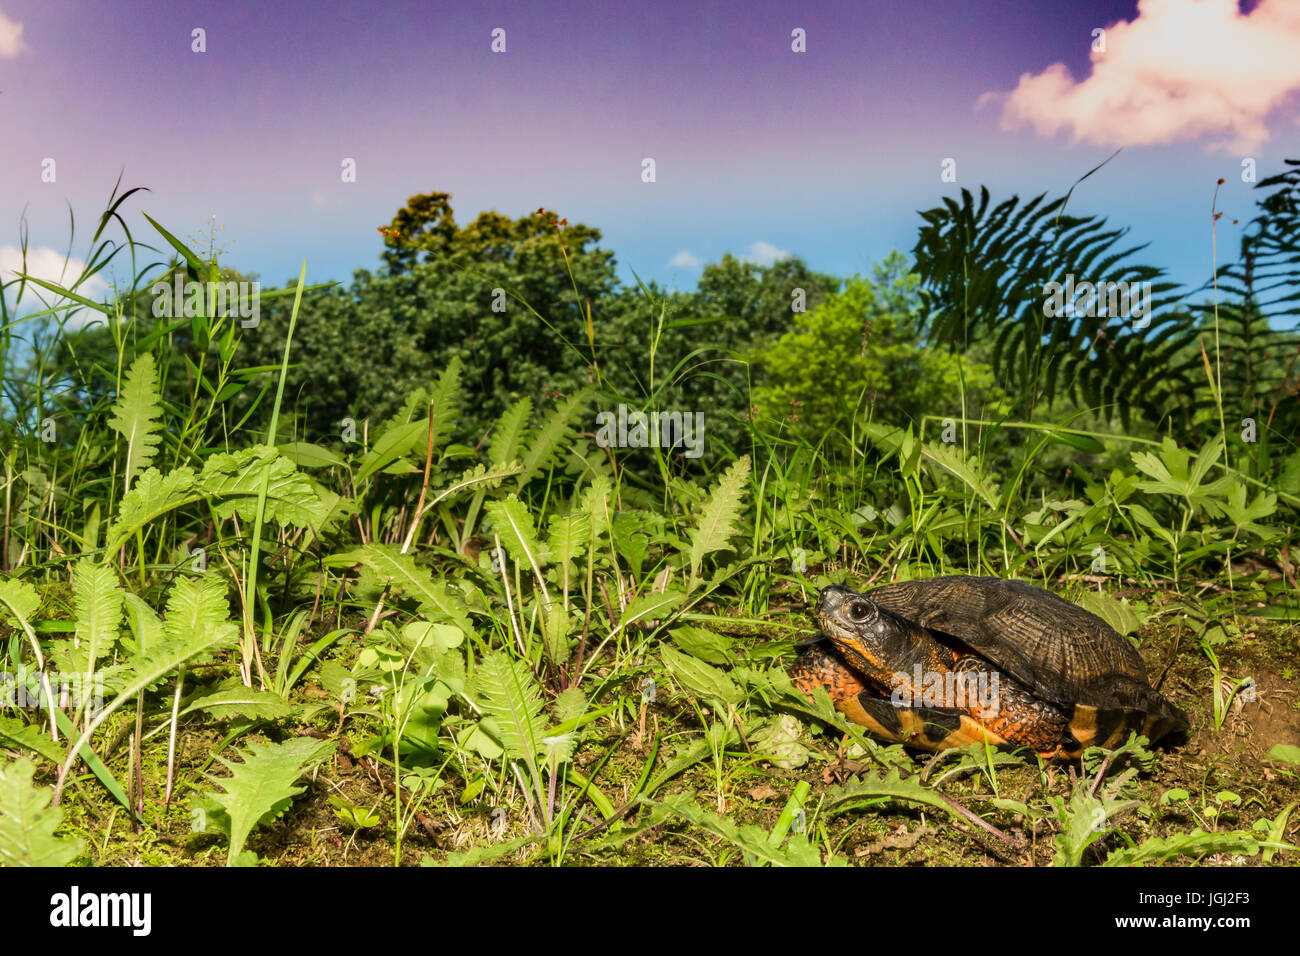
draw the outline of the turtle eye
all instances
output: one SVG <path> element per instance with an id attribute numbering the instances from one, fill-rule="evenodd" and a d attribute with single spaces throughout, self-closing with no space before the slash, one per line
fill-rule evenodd
<path id="1" fill-rule="evenodd" d="M 872 609 L 870 605 L 862 601 L 855 601 L 849 605 L 848 611 L 852 619 L 859 622 L 865 621 L 871 617 Z"/>

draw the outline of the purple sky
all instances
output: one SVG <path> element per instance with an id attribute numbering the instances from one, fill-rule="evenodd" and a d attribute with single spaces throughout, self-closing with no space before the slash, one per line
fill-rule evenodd
<path id="1" fill-rule="evenodd" d="M 519 217 L 542 205 L 601 229 L 626 281 L 631 268 L 670 287 L 692 289 L 701 266 L 728 251 L 764 262 L 785 250 L 834 275 L 862 272 L 893 248 L 911 249 L 922 210 L 965 187 L 989 186 L 995 197 L 1057 195 L 1122 144 L 1125 152 L 1075 192 L 1070 211 L 1101 214 L 1151 245 L 1141 256 L 1196 286 L 1211 274 L 1210 202 L 1221 175 L 1219 261 L 1235 257 L 1239 227 L 1255 213 L 1251 186 L 1241 181 L 1242 158 L 1255 158 L 1261 179 L 1300 154 L 1300 1 L 1268 0 L 1239 9 L 1235 0 L 1151 0 L 1097 3 L 1001 0 L 776 3 L 762 0 L 708 4 L 336 2 L 216 3 L 121 0 L 0 0 L 0 271 L 12 270 L 23 209 L 43 272 L 62 259 L 68 240 L 68 203 L 78 218 L 74 254 L 80 257 L 120 170 L 124 186 L 149 186 L 125 207 L 137 237 L 155 241 L 142 210 L 182 237 L 199 233 L 215 213 L 228 264 L 277 285 L 296 275 L 306 257 L 309 281 L 348 279 L 355 268 L 378 268 L 382 225 L 415 192 L 448 191 L 462 225 L 486 208 Z M 642 157 L 656 159 L 657 183 L 640 181 Z M 490 52 L 491 30 L 505 28 L 507 53 Z M 807 53 L 791 52 L 791 30 L 807 30 Z M 358 182 L 340 182 L 340 163 L 355 158 Z M 956 159 L 957 183 L 940 182 L 940 163 Z M 1090 53 L 1094 28 L 1106 28 L 1107 52 Z M 191 52 L 191 30 L 206 30 L 206 53 Z M 42 160 L 56 160 L 56 182 L 41 182 Z"/>

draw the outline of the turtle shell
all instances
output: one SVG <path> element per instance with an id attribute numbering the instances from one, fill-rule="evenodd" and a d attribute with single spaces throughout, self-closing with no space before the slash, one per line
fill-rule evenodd
<path id="1" fill-rule="evenodd" d="M 1076 743 L 1070 750 L 1093 744 L 1113 746 L 1132 730 L 1156 740 L 1166 735 L 1187 732 L 1188 717 L 1151 687 L 1143 661 L 1131 643 L 1100 618 L 1046 590 L 1019 581 L 996 578 L 953 575 L 895 583 L 870 590 L 864 594 L 888 610 L 956 644 L 964 645 L 1002 670 L 1036 696 L 1055 705 L 1069 716 L 1069 727 Z"/>
<path id="2" fill-rule="evenodd" d="M 864 593 L 887 609 L 934 632 L 956 639 L 999 667 L 1039 697 L 1064 707 L 1081 703 L 1096 707 L 1144 709 L 1155 691 L 1150 687 L 1144 663 L 1134 647 L 1100 618 L 1046 590 L 1018 581 L 989 577 L 947 576 L 894 583 Z"/>

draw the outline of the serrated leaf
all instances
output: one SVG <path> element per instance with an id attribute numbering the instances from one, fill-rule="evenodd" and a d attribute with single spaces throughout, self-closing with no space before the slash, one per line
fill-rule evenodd
<path id="1" fill-rule="evenodd" d="M 587 705 L 586 695 L 580 687 L 570 687 L 558 694 L 552 703 L 552 712 L 557 724 L 563 724 L 577 720 L 586 711 Z"/>
<path id="2" fill-rule="evenodd" d="M 702 560 L 707 554 L 732 547 L 729 540 L 736 530 L 735 523 L 740 513 L 744 488 L 749 479 L 750 463 L 749 455 L 744 455 L 723 474 L 703 510 L 698 523 L 691 533 L 690 566 L 692 585 L 698 577 Z"/>
<path id="3" fill-rule="evenodd" d="M 522 489 L 551 464 L 559 450 L 570 445 L 572 437 L 572 421 L 579 409 L 589 403 L 591 392 L 585 389 L 571 395 L 556 408 L 537 432 L 527 451 L 522 457 L 522 469 L 516 484 L 516 489 Z"/>
<path id="4" fill-rule="evenodd" d="M 293 785 L 305 773 L 331 755 L 337 746 L 334 741 L 319 741 L 306 737 L 299 737 L 277 744 L 253 742 L 240 754 L 244 761 L 236 763 L 219 756 L 215 758 L 231 771 L 227 778 L 207 774 L 207 779 L 222 789 L 207 792 L 209 800 L 224 811 L 224 818 L 216 821 L 230 839 L 227 864 L 231 866 L 242 851 L 248 836 L 257 825 L 272 820 L 288 809 L 294 797 L 306 788 Z"/>
<path id="5" fill-rule="evenodd" d="M 563 565 L 576 560 L 584 554 L 590 537 L 590 520 L 587 514 L 577 513 L 563 516 L 555 515 L 550 518 L 547 548 L 553 562 Z"/>
<path id="6" fill-rule="evenodd" d="M 211 642 L 210 647 L 233 644 L 236 638 L 237 626 L 230 618 L 230 609 L 226 594 L 226 582 L 215 572 L 196 577 L 178 577 L 169 594 L 166 607 L 166 619 L 163 625 L 164 639 L 181 642 L 200 637 Z"/>
<path id="7" fill-rule="evenodd" d="M 777 866 L 818 867 L 823 865 L 821 850 L 801 834 L 791 834 L 785 847 L 771 846 L 768 833 L 753 824 L 739 825 L 730 819 L 718 816 L 695 805 L 687 794 L 672 794 L 659 803 L 643 798 L 639 800 L 650 809 L 648 824 L 655 825 L 673 817 L 679 818 L 698 828 L 714 834 L 742 850 L 751 864 L 760 863 Z M 848 866 L 847 861 L 838 856 L 831 856 L 827 866 Z"/>
<path id="8" fill-rule="evenodd" d="M 517 402 L 498 419 L 489 448 L 489 461 L 496 466 L 504 465 L 518 458 L 522 444 L 523 436 L 532 415 L 532 402 L 527 396 Z"/>
<path id="9" fill-rule="evenodd" d="M 0 621 L 11 622 L 20 629 L 30 631 L 30 620 L 40 607 L 40 597 L 34 586 L 14 578 L 0 579 Z"/>
<path id="10" fill-rule="evenodd" d="M 1261 848 L 1259 841 L 1243 831 L 1207 833 L 1197 828 L 1188 833 L 1178 833 L 1168 837 L 1152 837 L 1135 846 L 1122 848 L 1112 851 L 1104 862 L 1104 866 L 1132 866 L 1150 862 L 1163 861 L 1175 856 L 1199 856 L 1212 853 L 1234 853 L 1252 856 L 1258 853 Z"/>
<path id="11" fill-rule="evenodd" d="M 685 595 L 677 591 L 669 590 L 663 593 L 645 593 L 633 599 L 624 611 L 620 626 L 625 629 L 640 621 L 666 618 L 673 611 L 685 601 Z"/>
<path id="12" fill-rule="evenodd" d="M 98 659 L 111 651 L 119 636 L 125 591 L 119 586 L 117 573 L 106 564 L 83 558 L 74 567 L 72 584 L 77 638 L 86 661 L 85 672 L 94 672 Z"/>
<path id="13" fill-rule="evenodd" d="M 202 711 L 219 720 L 240 716 L 250 719 L 269 720 L 283 719 L 293 713 L 293 707 L 278 694 L 271 691 L 259 690 L 246 687 L 237 678 L 211 692 L 193 701 L 177 713 L 179 718 L 190 713 Z"/>
<path id="14" fill-rule="evenodd" d="M 661 661 L 679 683 L 698 696 L 730 706 L 737 706 L 744 697 L 743 690 L 722 671 L 696 658 L 681 652 L 668 645 L 663 645 L 660 649 Z"/>
<path id="15" fill-rule="evenodd" d="M 117 514 L 108 531 L 107 553 L 113 554 L 148 522 L 170 511 L 198 501 L 209 501 L 218 516 L 224 518 L 236 513 L 249 520 L 255 516 L 264 478 L 266 482 L 265 520 L 300 527 L 316 527 L 326 518 L 329 509 L 309 480 L 272 446 L 259 445 L 231 454 L 215 454 L 209 458 L 198 476 L 188 467 L 179 468 L 164 476 L 152 468 L 144 472 L 132 490 L 121 499 Z"/>
<path id="16" fill-rule="evenodd" d="M 416 566 L 413 555 L 403 554 L 394 546 L 372 543 L 348 553 L 333 556 L 324 562 L 331 566 L 345 566 L 360 563 L 374 571 L 383 583 L 407 595 L 418 603 L 422 614 L 431 620 L 451 622 L 467 635 L 475 634 L 469 619 L 463 599 L 450 591 L 446 581 L 434 578 L 430 570 Z"/>
<path id="17" fill-rule="evenodd" d="M 44 731 L 37 725 L 24 723 L 17 718 L 0 715 L 0 744 L 8 748 L 32 750 L 56 764 L 61 763 L 66 755 L 59 744 L 52 740 L 48 731 Z M 5 686 L 6 695 L 16 692 L 13 684 Z M 7 698 L 3 700 L 3 706 L 10 706 L 12 702 Z"/>
<path id="18" fill-rule="evenodd" d="M 487 503 L 484 508 L 491 518 L 494 531 L 499 535 L 502 545 L 511 558 L 531 567 L 539 575 L 541 568 L 549 564 L 551 557 L 549 550 L 542 545 L 538 538 L 533 518 L 526 505 L 513 492 L 504 499 Z"/>
<path id="19" fill-rule="evenodd" d="M 470 490 L 496 488 L 506 478 L 519 473 L 520 466 L 513 463 L 501 465 L 495 465 L 489 469 L 480 464 L 466 470 L 460 479 L 441 491 L 431 499 L 430 506 L 449 499 Z"/>
<path id="20" fill-rule="evenodd" d="M 695 657 L 714 665 L 730 665 L 735 663 L 735 657 L 730 640 L 723 635 L 695 626 L 681 626 L 670 630 L 669 637 L 678 648 Z"/>
<path id="21" fill-rule="evenodd" d="M 83 844 L 79 838 L 57 836 L 55 832 L 62 819 L 62 809 L 51 806 L 53 793 L 50 787 L 37 787 L 32 783 L 36 766 L 24 758 L 0 766 L 0 865 L 11 866 L 46 867 L 66 866 L 81 854 Z"/>
<path id="22" fill-rule="evenodd" d="M 473 689 L 483 713 L 494 721 L 497 733 L 509 756 L 527 761 L 531 767 L 536 756 L 544 750 L 542 742 L 546 734 L 546 723 L 542 715 L 543 704 L 536 680 L 521 664 L 502 652 L 494 651 L 484 655 L 474 678 Z"/>
<path id="23" fill-rule="evenodd" d="M 867 801 L 875 802 L 885 798 L 927 805 L 956 816 L 952 808 L 935 792 L 925 787 L 914 777 L 902 778 L 897 768 L 892 768 L 885 777 L 869 772 L 853 777 L 843 787 L 831 787 L 822 806 L 837 813 Z"/>
<path id="24" fill-rule="evenodd" d="M 140 473 L 153 464 L 161 434 L 162 409 L 158 396 L 158 386 L 155 360 L 150 352 L 142 352 L 133 362 L 127 374 L 125 383 L 114 404 L 109 426 L 126 440 L 127 452 L 124 471 L 128 487 Z"/>

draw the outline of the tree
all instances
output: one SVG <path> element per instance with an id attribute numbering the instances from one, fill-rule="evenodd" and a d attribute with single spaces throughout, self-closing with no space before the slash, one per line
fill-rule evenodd
<path id="1" fill-rule="evenodd" d="M 906 272 L 904 258 L 895 253 L 875 268 L 872 279 L 853 277 L 843 291 L 796 319 L 796 328 L 782 336 L 762 359 L 762 384 L 755 397 L 762 417 L 787 420 L 795 432 L 818 442 L 838 423 L 844 427 L 847 416 L 868 414 L 894 424 L 919 423 L 923 415 L 959 417 L 963 378 L 967 411 L 973 417 L 1003 411 L 1006 401 L 989 367 L 944 350 L 925 348 L 920 337 L 921 319 L 917 277 Z"/>

